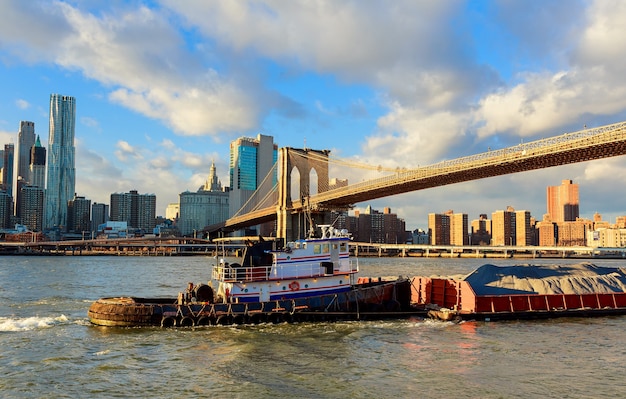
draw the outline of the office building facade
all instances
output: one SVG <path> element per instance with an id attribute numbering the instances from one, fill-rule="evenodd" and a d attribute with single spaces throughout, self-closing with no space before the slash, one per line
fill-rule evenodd
<path id="1" fill-rule="evenodd" d="M 45 197 L 45 191 L 42 187 L 38 187 L 29 185 L 22 185 L 20 188 L 19 202 L 17 205 L 20 213 L 19 222 L 28 227 L 31 231 L 40 232 L 42 231 L 44 222 L 43 213 Z"/>
<path id="2" fill-rule="evenodd" d="M 428 216 L 428 233 L 430 241 L 430 245 L 450 245 L 450 218 L 448 214 L 429 213 Z"/>
<path id="3" fill-rule="evenodd" d="M 491 235 L 492 227 L 492 223 L 490 219 L 488 219 L 486 214 L 480 214 L 478 219 L 472 220 L 471 225 L 471 245 L 490 245 L 491 241 L 492 233 Z"/>
<path id="4" fill-rule="evenodd" d="M 562 184 L 559 186 L 547 186 L 547 211 L 551 221 L 557 223 L 562 222 L 575 221 L 579 216 L 579 188 L 578 184 L 574 184 L 572 180 L 562 180 Z"/>
<path id="5" fill-rule="evenodd" d="M 517 239 L 516 235 L 517 231 L 516 224 L 516 217 L 515 210 L 511 207 L 507 207 L 507 210 L 499 210 L 492 213 L 492 245 L 501 246 L 513 246 L 517 245 Z"/>
<path id="6" fill-rule="evenodd" d="M 371 206 L 367 206 L 364 212 L 355 211 L 355 217 L 347 216 L 347 213 L 337 213 L 333 212 L 330 214 L 334 227 L 340 229 L 346 229 L 351 232 L 355 241 L 377 243 L 401 244 L 410 240 L 410 232 L 406 231 L 405 221 L 392 212 L 390 207 L 384 207 L 383 212 L 373 209 Z"/>
<path id="7" fill-rule="evenodd" d="M 28 184 L 32 186 L 44 189 L 45 188 L 46 168 L 46 148 L 41 145 L 39 136 L 37 136 L 34 146 L 31 148 L 29 160 L 29 173 Z"/>
<path id="8" fill-rule="evenodd" d="M 197 236 L 207 226 L 225 221 L 229 216 L 229 193 L 223 189 L 221 183 L 218 179 L 214 163 L 212 163 L 207 181 L 195 192 L 186 191 L 179 195 L 179 213 L 177 226 L 181 234 L 186 236 L 193 235 Z"/>
<path id="9" fill-rule="evenodd" d="M 101 203 L 93 203 L 91 209 L 91 231 L 97 232 L 99 226 L 106 223 L 109 219 L 109 205 Z"/>
<path id="10" fill-rule="evenodd" d="M 230 149 L 229 175 L 230 179 L 230 216 L 234 215 L 244 204 L 257 189 L 261 182 L 271 170 L 277 159 L 278 153 L 277 145 L 273 143 L 273 137 L 259 134 L 256 139 L 243 137 L 231 142 Z M 273 180 L 277 178 L 275 174 Z"/>
<path id="11" fill-rule="evenodd" d="M 2 190 L 0 193 L 0 228 L 11 228 L 15 227 L 12 225 L 13 207 L 12 197 L 6 191 Z"/>
<path id="12" fill-rule="evenodd" d="M 530 246 L 534 245 L 534 233 L 535 229 L 533 225 L 530 211 L 521 210 L 519 211 L 515 211 L 516 244 L 514 245 L 521 246 Z"/>
<path id="13" fill-rule="evenodd" d="M 75 149 L 74 142 L 75 130 L 76 102 L 74 97 L 52 94 L 50 100 L 49 136 L 48 147 L 48 159 L 47 166 L 45 228 L 58 227 L 62 230 L 67 228 L 68 202 L 75 196 Z"/>
<path id="14" fill-rule="evenodd" d="M 35 131 L 34 122 L 26 121 L 21 121 L 18 132 L 17 145 L 15 153 L 15 166 L 16 168 L 13 181 L 15 204 L 16 202 L 16 216 L 20 217 L 20 208 L 18 205 L 20 201 L 21 186 L 31 184 L 29 171 L 31 150 L 35 143 Z"/>
<path id="15" fill-rule="evenodd" d="M 254 193 L 272 169 L 277 160 L 278 154 L 278 149 L 277 145 L 273 143 L 273 137 L 260 134 L 255 138 L 251 138 L 243 137 L 231 142 L 230 149 L 229 172 L 230 183 L 229 200 L 229 217 L 235 215 Z M 268 235 L 273 228 L 273 223 L 271 228 L 270 226 L 261 227 L 259 234 Z M 270 177 L 276 183 L 277 175 L 275 170 L 274 175 Z M 260 193 L 261 198 L 270 193 L 268 187 L 268 193 Z M 271 187 L 274 185 L 267 185 Z"/>
<path id="16" fill-rule="evenodd" d="M 42 147 L 38 135 L 28 153 L 28 167 L 25 172 L 22 170 L 21 174 L 17 181 L 15 205 L 15 213 L 17 221 L 30 227 L 32 231 L 41 231 L 43 226 L 44 220 L 43 218 L 45 201 L 39 199 L 40 195 L 45 195 L 45 177 L 46 149 Z M 27 195 L 29 198 L 21 199 L 22 195 Z M 32 226 L 38 226 L 36 230 Z"/>
<path id="17" fill-rule="evenodd" d="M 134 189 L 127 193 L 113 193 L 110 197 L 110 221 L 119 222 L 127 222 L 128 229 L 140 230 L 146 233 L 152 233 L 156 223 L 156 195 L 152 194 L 140 194 Z"/>
<path id="18" fill-rule="evenodd" d="M 68 231 L 76 233 L 91 232 L 91 200 L 81 196 L 74 196 L 74 198 L 68 202 Z"/>
<path id="19" fill-rule="evenodd" d="M 464 246 L 469 245 L 468 224 L 468 215 L 464 213 L 451 213 L 448 215 L 450 219 L 450 245 L 462 245 Z"/>
<path id="20" fill-rule="evenodd" d="M 13 198 L 13 189 L 14 167 L 14 160 L 15 150 L 13 144 L 5 144 L 3 154 L 2 181 L 2 190 L 6 191 L 7 194 Z"/>

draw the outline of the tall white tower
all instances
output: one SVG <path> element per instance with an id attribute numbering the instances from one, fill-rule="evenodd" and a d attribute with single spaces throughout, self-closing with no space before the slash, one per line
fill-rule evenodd
<path id="1" fill-rule="evenodd" d="M 75 191 L 75 148 L 74 144 L 75 130 L 76 102 L 74 97 L 52 94 L 50 98 L 50 110 L 47 172 L 46 191 L 46 219 L 45 228 L 59 227 L 64 231 L 67 227 L 68 201 L 74 197 Z"/>

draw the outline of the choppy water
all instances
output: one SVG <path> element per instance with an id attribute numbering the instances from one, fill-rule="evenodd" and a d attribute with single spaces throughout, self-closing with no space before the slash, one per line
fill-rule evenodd
<path id="1" fill-rule="evenodd" d="M 176 295 L 189 281 L 201 282 L 209 277 L 208 258 L 102 257 L 0 257 L 0 398 L 119 398 L 172 397 L 268 398 L 287 397 L 326 398 L 454 397 L 459 398 L 574 398 L 625 397 L 626 389 L 622 370 L 626 361 L 626 317 L 507 322 L 468 322 L 457 324 L 417 319 L 411 320 L 267 325 L 181 329 L 141 328 L 120 329 L 91 326 L 85 316 L 90 303 L 98 297 L 127 294 L 150 296 Z M 360 259 L 361 276 L 465 274 L 486 261 L 481 259 Z M 525 260 L 489 260 L 495 264 L 529 263 Z M 595 261 L 600 265 L 622 265 L 617 261 Z"/>

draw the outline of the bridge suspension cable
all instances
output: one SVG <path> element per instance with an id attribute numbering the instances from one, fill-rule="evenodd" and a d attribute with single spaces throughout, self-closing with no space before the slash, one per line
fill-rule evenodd
<path id="1" fill-rule="evenodd" d="M 238 217 L 244 214 L 254 212 L 260 209 L 268 207 L 275 206 L 277 202 L 277 193 L 276 186 L 277 188 L 276 174 L 278 163 L 277 161 L 269 171 L 258 186 L 258 187 L 237 212 L 231 217 Z"/>

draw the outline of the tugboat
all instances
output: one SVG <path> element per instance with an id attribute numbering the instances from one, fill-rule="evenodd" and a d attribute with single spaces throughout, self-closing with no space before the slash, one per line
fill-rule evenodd
<path id="1" fill-rule="evenodd" d="M 89 319 L 94 325 L 128 327 L 141 326 L 184 327 L 221 324 L 244 324 L 269 322 L 379 318 L 415 314 L 411 307 L 411 280 L 402 277 L 392 280 L 357 278 L 358 262 L 350 257 L 349 247 L 350 235 L 346 230 L 340 230 L 328 225 L 322 225 L 320 236 L 290 242 L 278 249 L 279 241 L 260 239 L 256 242 L 248 241 L 239 260 L 231 263 L 226 257 L 215 257 L 210 284 L 197 284 L 189 283 L 185 292 L 179 292 L 177 298 L 151 298 L 127 297 L 101 298 L 92 304 L 88 312 Z"/>

